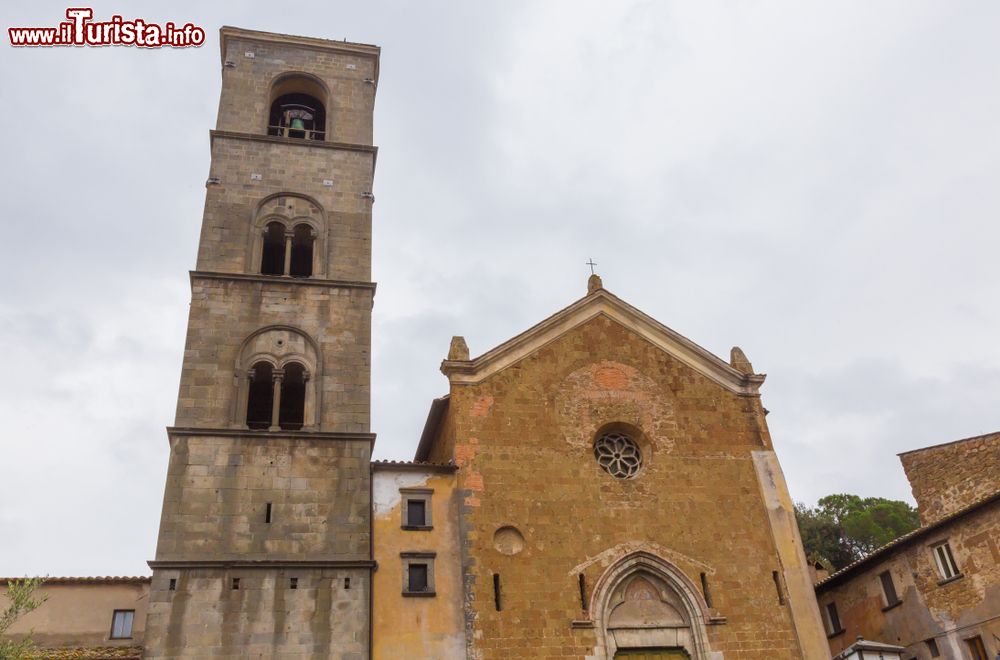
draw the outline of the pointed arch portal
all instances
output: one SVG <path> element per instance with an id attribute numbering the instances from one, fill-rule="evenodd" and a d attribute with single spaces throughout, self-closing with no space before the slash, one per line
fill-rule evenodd
<path id="1" fill-rule="evenodd" d="M 637 552 L 624 557 L 608 569 L 600 579 L 592 596 L 591 608 L 598 634 L 598 657 L 609 659 L 625 658 L 629 660 L 705 660 L 709 649 L 705 627 L 708 609 L 696 587 L 681 570 L 668 561 L 646 552 Z"/>

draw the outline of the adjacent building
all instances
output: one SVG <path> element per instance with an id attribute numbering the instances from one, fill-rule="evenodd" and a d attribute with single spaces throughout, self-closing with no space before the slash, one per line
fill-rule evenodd
<path id="1" fill-rule="evenodd" d="M 816 591 L 827 629 L 831 651 L 835 654 L 853 643 L 857 635 L 906 647 L 905 659 L 993 660 L 1000 652 L 1000 432 L 904 452 L 900 457 L 919 509 L 922 526 L 817 583 Z"/>
<path id="2" fill-rule="evenodd" d="M 148 576 L 124 577 L 47 577 L 34 596 L 45 600 L 42 606 L 16 620 L 7 632 L 11 638 L 18 639 L 29 636 L 41 650 L 34 660 L 138 660 L 142 656 L 147 609 L 149 600 L 150 580 Z M 5 595 L 10 578 L 0 578 L 0 598 Z"/>

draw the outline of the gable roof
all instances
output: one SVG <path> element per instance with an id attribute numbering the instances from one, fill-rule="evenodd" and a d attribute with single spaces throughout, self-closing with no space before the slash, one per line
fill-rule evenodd
<path id="1" fill-rule="evenodd" d="M 897 453 L 898 457 L 924 452 L 936 450 L 949 446 L 990 438 L 994 436 L 1000 435 L 1000 430 L 992 432 L 970 437 L 936 444 Z"/>
<path id="2" fill-rule="evenodd" d="M 615 296 L 601 286 L 582 298 L 518 335 L 478 357 L 468 360 L 445 359 L 440 368 L 453 384 L 470 384 L 477 383 L 524 358 L 579 326 L 597 317 L 603 316 L 634 332 L 670 355 L 733 393 L 743 396 L 756 396 L 765 378 L 764 374 L 744 373 L 717 356 Z"/>
<path id="3" fill-rule="evenodd" d="M 57 584 L 142 584 L 151 582 L 151 576 L 84 576 L 54 577 L 46 576 L 41 578 L 43 581 L 40 586 L 45 587 Z M 0 586 L 4 586 L 13 581 L 21 581 L 29 578 L 27 577 L 0 577 Z"/>

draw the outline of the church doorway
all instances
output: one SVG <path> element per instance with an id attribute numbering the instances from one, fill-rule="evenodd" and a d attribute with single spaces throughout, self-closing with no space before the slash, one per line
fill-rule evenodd
<path id="1" fill-rule="evenodd" d="M 690 660 L 690 655 L 682 649 L 655 648 L 649 649 L 630 649 L 617 651 L 614 657 L 616 660 L 620 658 L 628 660 Z"/>
<path id="2" fill-rule="evenodd" d="M 663 559 L 644 552 L 638 552 L 625 557 L 606 571 L 595 590 L 592 610 L 598 629 L 598 645 L 595 656 L 609 660 L 705 660 L 710 650 L 704 628 L 706 607 L 695 587 L 682 571 Z"/>

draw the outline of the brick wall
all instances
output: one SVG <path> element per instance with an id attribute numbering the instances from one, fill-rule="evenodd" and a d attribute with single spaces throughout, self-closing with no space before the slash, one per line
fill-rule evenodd
<path id="1" fill-rule="evenodd" d="M 982 498 L 1000 490 L 1000 432 L 985 435 L 904 453 L 899 456 L 917 502 L 922 523 L 926 524 L 937 520 Z"/>
<path id="2" fill-rule="evenodd" d="M 571 622 L 587 618 L 580 601 L 578 575 L 584 574 L 589 596 L 606 569 L 622 556 L 643 549 L 664 558 L 682 570 L 690 584 L 698 585 L 705 572 L 715 611 L 727 623 L 707 626 L 711 649 L 730 659 L 802 658 L 788 604 L 780 604 L 771 572 L 781 570 L 750 452 L 771 449 L 759 398 L 734 395 L 612 320 L 600 315 L 559 337 L 528 357 L 474 385 L 453 385 L 448 414 L 430 459 L 437 461 L 456 459 L 462 503 L 466 612 L 470 657 L 585 658 L 595 654 L 598 630 Z M 624 423 L 639 431 L 645 464 L 637 479 L 615 480 L 597 465 L 592 448 L 595 433 L 608 423 Z M 505 556 L 494 547 L 494 535 L 501 526 L 515 526 L 526 538 L 523 552 Z M 499 613 L 494 608 L 492 573 L 501 575 L 504 607 Z"/>

